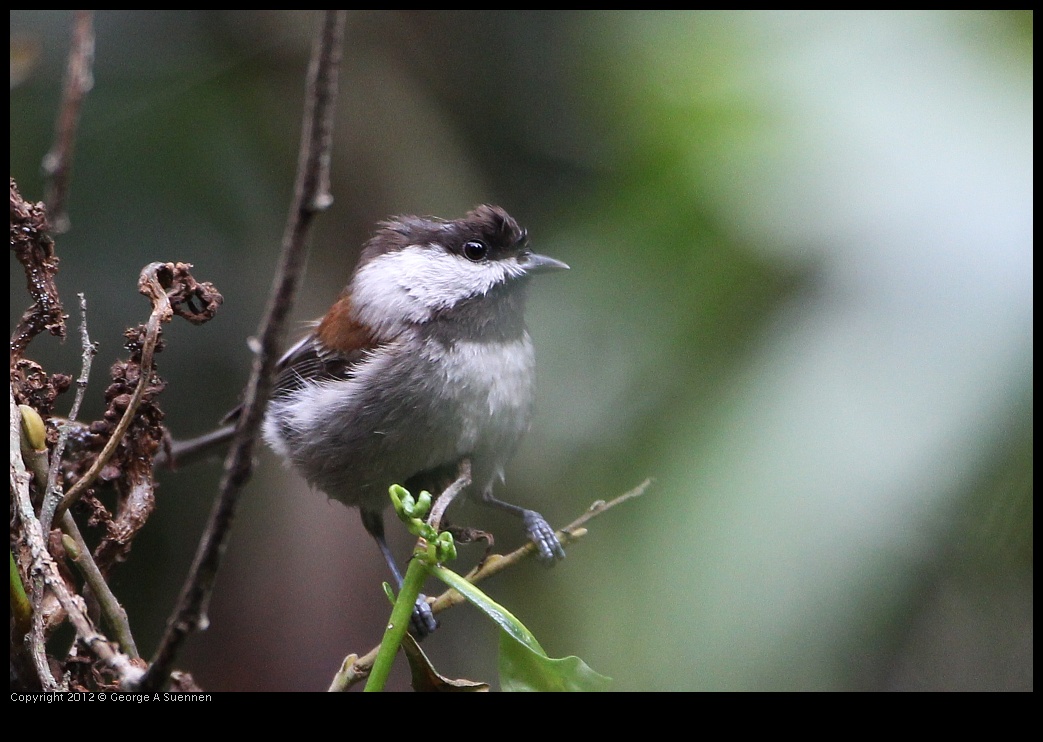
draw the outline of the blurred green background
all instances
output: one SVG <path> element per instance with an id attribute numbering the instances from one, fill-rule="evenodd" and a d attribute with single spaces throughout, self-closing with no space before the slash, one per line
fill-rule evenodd
<path id="1" fill-rule="evenodd" d="M 299 322 L 321 314 L 345 281 L 375 221 L 399 212 L 458 217 L 478 202 L 500 203 L 528 228 L 535 248 L 571 263 L 572 272 L 535 281 L 528 315 L 538 354 L 538 412 L 501 493 L 561 523 L 653 476 L 647 496 L 602 517 L 553 571 L 530 564 L 483 586 L 531 628 L 552 656 L 579 655 L 623 690 L 1032 690 L 1033 18 L 1031 12 L 355 12 L 349 13 L 332 171 L 335 206 L 317 220 Z M 174 322 L 160 361 L 168 426 L 181 438 L 205 431 L 236 402 L 251 363 L 246 341 L 258 326 L 290 201 L 314 13 L 303 11 L 99 11 L 94 86 L 84 105 L 70 199 L 71 231 L 57 240 L 66 309 L 86 292 L 91 336 L 101 344 L 84 415 L 98 415 L 108 365 L 123 354 L 121 330 L 148 315 L 135 283 L 140 267 L 153 260 L 189 262 L 226 297 L 217 319 L 201 329 Z M 261 449 L 211 607 L 211 629 L 191 640 L 180 664 L 207 690 L 324 690 L 344 655 L 376 644 L 386 615 L 382 561 L 353 512 L 315 492 Z M 114 580 L 143 652 L 151 653 L 180 588 L 217 486 L 217 462 L 163 475 L 157 511 Z M 11 172 L 26 199 L 43 199 L 40 163 L 52 137 L 72 19 L 69 11 L 12 11 Z M 424 648 L 446 675 L 494 680 L 496 631 L 467 607 L 452 611 Z M 521 543 L 517 524 L 465 503 L 453 520 L 493 529 L 502 549 Z M 29 350 L 52 371 L 77 372 L 78 344 L 40 337 Z M 27 305 L 23 276 L 12 259 L 11 326 Z M 404 557 L 409 540 L 396 534 L 393 547 Z M 479 557 L 465 550 L 461 570 Z M 409 686 L 400 667 L 393 686 Z"/>

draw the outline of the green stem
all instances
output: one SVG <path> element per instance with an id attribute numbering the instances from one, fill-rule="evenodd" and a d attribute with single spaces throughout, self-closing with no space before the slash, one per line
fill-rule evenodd
<path id="1" fill-rule="evenodd" d="M 64 533 L 73 541 L 73 549 L 66 550 L 93 592 L 101 611 L 120 646 L 121 650 L 134 660 L 140 657 L 130 629 L 129 622 L 125 609 L 119 603 L 93 559 L 89 549 L 71 514 L 67 511 L 60 516 L 60 526 Z"/>
<path id="2" fill-rule="evenodd" d="M 16 628 L 19 634 L 23 635 L 29 632 L 31 625 L 32 608 L 24 588 L 19 571 L 16 564 L 13 552 L 10 552 L 10 588 L 11 610 L 15 620 Z"/>
<path id="3" fill-rule="evenodd" d="M 397 597 L 390 619 L 364 690 L 368 692 L 383 690 L 385 684 L 399 647 L 407 631 L 414 608 L 424 582 L 430 571 L 420 558 L 412 558 L 409 563 L 403 582 L 402 588 Z"/>

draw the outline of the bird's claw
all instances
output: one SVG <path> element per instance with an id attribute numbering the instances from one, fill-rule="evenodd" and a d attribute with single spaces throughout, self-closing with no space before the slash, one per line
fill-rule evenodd
<path id="1" fill-rule="evenodd" d="M 422 640 L 431 634 L 438 628 L 439 624 L 435 617 L 430 605 L 425 595 L 421 594 L 418 598 L 411 616 L 410 623 L 410 632 L 418 642 Z"/>
<path id="2" fill-rule="evenodd" d="M 523 522 L 530 540 L 536 545 L 539 558 L 548 566 L 552 566 L 558 560 L 565 559 L 565 552 L 554 530 L 540 514 L 528 509 L 523 515 Z"/>

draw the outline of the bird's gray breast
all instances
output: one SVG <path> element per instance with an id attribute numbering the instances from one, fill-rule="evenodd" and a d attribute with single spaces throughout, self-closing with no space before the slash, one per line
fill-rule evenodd
<path id="1" fill-rule="evenodd" d="M 419 473 L 454 462 L 466 456 L 471 458 L 475 484 L 482 488 L 500 473 L 528 426 L 532 410 L 534 357 L 530 337 L 524 332 L 510 339 L 441 341 L 416 335 L 398 340 L 361 360 L 351 379 L 317 383 L 300 392 L 286 418 L 292 421 L 286 433 L 295 436 L 295 446 L 279 445 L 280 432 L 265 430 L 272 446 L 287 453 L 314 486 L 348 504 L 382 508 L 389 484 L 402 482 Z"/>

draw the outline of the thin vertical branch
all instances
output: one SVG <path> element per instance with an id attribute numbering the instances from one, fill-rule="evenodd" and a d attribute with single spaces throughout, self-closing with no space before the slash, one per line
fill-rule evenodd
<path id="1" fill-rule="evenodd" d="M 60 234 L 68 231 L 69 221 L 66 204 L 72 165 L 76 133 L 83 100 L 94 84 L 92 69 L 95 44 L 93 25 L 93 10 L 78 10 L 75 14 L 72 41 L 69 53 L 60 112 L 56 125 L 54 144 L 43 160 L 43 168 L 48 180 L 45 200 L 54 232 Z"/>
<path id="2" fill-rule="evenodd" d="M 145 691 L 157 690 L 166 683 L 177 654 L 189 633 L 207 626 L 206 611 L 230 532 L 241 489 L 252 473 L 252 452 L 270 392 L 279 349 L 286 333 L 286 320 L 295 300 L 306 259 L 306 238 L 313 216 L 333 203 L 329 188 L 329 171 L 333 121 L 345 11 L 324 11 L 309 69 L 303 127 L 294 198 L 283 238 L 280 262 L 264 317 L 259 329 L 259 341 L 236 433 L 226 460 L 219 493 L 179 600 L 141 687 Z"/>
<path id="3" fill-rule="evenodd" d="M 67 441 L 78 415 L 88 383 L 93 359 L 97 352 L 97 347 L 90 339 L 87 329 L 87 315 L 85 294 L 78 293 L 81 316 L 80 328 L 82 353 L 81 358 L 81 371 L 76 383 L 77 387 L 70 412 L 61 426 L 58 440 L 52 453 L 45 492 L 41 493 L 43 497 L 40 520 L 44 533 L 49 533 L 55 512 L 61 498 L 61 493 L 58 487 L 58 479 L 62 459 Z"/>

